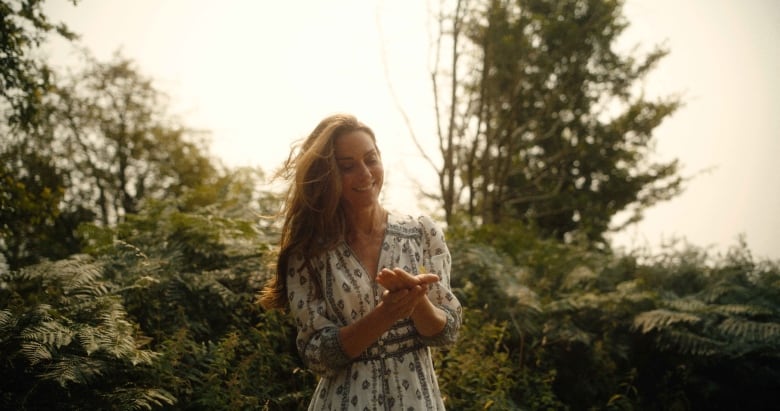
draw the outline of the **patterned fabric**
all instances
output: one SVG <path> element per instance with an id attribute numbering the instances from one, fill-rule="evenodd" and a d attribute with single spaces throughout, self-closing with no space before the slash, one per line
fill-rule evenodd
<path id="1" fill-rule="evenodd" d="M 443 332 L 431 337 L 420 336 L 409 318 L 399 321 L 356 359 L 352 360 L 343 352 L 338 336 L 339 328 L 354 322 L 366 315 L 380 302 L 384 289 L 362 265 L 345 242 L 307 264 L 299 257 L 294 257 L 289 266 L 287 281 L 291 311 L 298 327 L 297 348 L 306 365 L 321 376 L 308 410 L 445 410 L 431 359 L 430 346 L 441 346 L 454 343 L 461 324 L 461 305 L 450 289 L 451 257 L 442 231 L 427 215 L 416 218 L 389 213 L 378 266 L 371 269 L 374 274 L 384 267 L 400 267 L 413 274 L 418 274 L 422 267 L 440 277 L 440 282 L 429 285 L 428 296 L 431 302 L 446 312 L 447 322 Z M 313 281 L 320 281 L 322 293 L 318 296 Z"/>

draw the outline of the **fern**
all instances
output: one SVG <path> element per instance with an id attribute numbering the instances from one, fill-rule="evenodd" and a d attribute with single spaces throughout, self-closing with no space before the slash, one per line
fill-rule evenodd
<path id="1" fill-rule="evenodd" d="M 116 409 L 132 411 L 141 410 L 152 410 L 156 408 L 162 408 L 166 406 L 170 406 L 176 404 L 176 398 L 167 391 L 163 389 L 136 388 L 130 389 L 123 388 L 115 390 L 109 397 L 112 403 L 116 404 Z"/>
<path id="2" fill-rule="evenodd" d="M 720 304 L 716 305 L 712 305 L 708 307 L 710 312 L 728 317 L 732 316 L 751 317 L 771 316 L 774 314 L 772 310 L 768 308 L 756 305 L 742 304 Z"/>
<path id="3" fill-rule="evenodd" d="M 664 309 L 658 309 L 641 313 L 634 318 L 632 327 L 637 330 L 643 333 L 648 333 L 652 331 L 662 331 L 673 325 L 682 323 L 687 324 L 696 324 L 701 322 L 701 317 L 688 313 L 671 311 Z"/>
<path id="4" fill-rule="evenodd" d="M 72 330 L 64 325 L 54 321 L 46 321 L 31 326 L 21 331 L 20 336 L 22 341 L 21 350 L 32 366 L 44 361 L 52 359 L 52 353 L 62 347 L 70 344 L 73 339 L 74 334 Z"/>
<path id="5" fill-rule="evenodd" d="M 30 266 L 17 272 L 4 274 L 2 280 L 8 284 L 10 306 L 0 311 L 0 328 L 2 335 L 4 354 L 10 358 L 19 358 L 24 361 L 8 362 L 6 366 L 20 366 L 16 373 L 25 376 L 15 390 L 6 394 L 2 399 L 15 405 L 18 400 L 27 408 L 45 404 L 78 395 L 85 401 L 96 401 L 94 408 L 103 409 L 98 396 L 111 397 L 114 386 L 136 387 L 154 394 L 158 388 L 151 386 L 143 379 L 136 381 L 132 375 L 145 372 L 139 367 L 151 365 L 158 357 L 157 353 L 139 348 L 148 340 L 139 337 L 136 327 L 128 317 L 121 300 L 114 292 L 119 288 L 103 279 L 104 265 L 87 256 L 75 256 L 69 259 Z M 50 386 L 40 382 L 53 382 L 59 389 L 48 392 L 44 398 L 36 391 Z M 154 400 L 138 404 L 155 405 Z M 14 371 L 2 370 L 5 375 Z M 39 293 L 29 291 L 46 290 Z M 169 398 L 162 394 L 160 398 Z"/>
<path id="6" fill-rule="evenodd" d="M 679 311 L 692 312 L 705 312 L 709 308 L 708 304 L 698 299 L 694 298 L 673 298 L 671 299 L 667 298 L 660 303 L 661 306 L 669 308 L 675 310 Z"/>
<path id="7" fill-rule="evenodd" d="M 561 286 L 562 290 L 569 291 L 579 288 L 582 289 L 587 289 L 593 285 L 598 278 L 598 275 L 588 267 L 580 265 L 576 267 L 567 274 L 563 281 Z"/>
<path id="8" fill-rule="evenodd" d="M 672 329 L 658 335 L 657 339 L 659 346 L 663 349 L 668 349 L 684 355 L 709 356 L 721 355 L 727 349 L 727 344 L 723 342 L 694 333 L 681 330 Z"/>
<path id="9" fill-rule="evenodd" d="M 740 341 L 747 343 L 763 343 L 777 346 L 780 345 L 780 323 L 774 323 L 760 322 L 731 317 L 725 319 L 718 325 L 717 329 L 728 339 Z"/>
<path id="10" fill-rule="evenodd" d="M 50 380 L 55 382 L 63 388 L 67 388 L 69 384 L 83 385 L 87 385 L 95 381 L 97 377 L 102 376 L 109 371 L 104 362 L 95 358 L 68 354 L 66 355 L 59 355 L 56 360 L 43 369 L 39 376 L 42 380 Z"/>
<path id="11" fill-rule="evenodd" d="M 2 309 L 0 312 L 0 341 L 3 341 L 3 336 L 5 336 L 7 332 L 15 326 L 16 322 L 15 318 L 11 311 L 7 309 Z"/>

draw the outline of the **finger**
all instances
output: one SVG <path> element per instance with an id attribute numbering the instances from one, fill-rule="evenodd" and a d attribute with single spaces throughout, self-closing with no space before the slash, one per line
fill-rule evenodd
<path id="1" fill-rule="evenodd" d="M 398 301 L 400 303 L 412 305 L 416 305 L 420 297 L 426 293 L 427 287 L 418 285 L 407 289 L 408 293 L 402 297 L 402 299 Z"/>
<path id="2" fill-rule="evenodd" d="M 420 283 L 419 278 L 418 280 L 419 275 L 414 275 L 400 268 L 396 267 L 393 271 L 394 275 L 401 281 L 405 284 L 416 285 Z"/>
<path id="3" fill-rule="evenodd" d="M 409 289 L 402 289 L 395 291 L 389 291 L 385 293 L 383 300 L 391 304 L 397 304 L 403 301 L 405 297 L 409 294 Z"/>
<path id="4" fill-rule="evenodd" d="M 422 284 L 429 284 L 437 282 L 440 280 L 439 276 L 435 274 L 430 273 L 427 273 L 423 274 L 418 274 L 415 278 Z"/>
<path id="5" fill-rule="evenodd" d="M 396 275 L 402 278 L 414 278 L 414 275 L 413 275 L 402 269 L 398 267 L 396 267 L 392 270 L 395 275 Z"/>
<path id="6" fill-rule="evenodd" d="M 389 290 L 395 290 L 403 287 L 403 285 L 393 272 L 388 270 L 389 271 L 384 270 L 377 275 L 376 281 L 385 288 Z"/>

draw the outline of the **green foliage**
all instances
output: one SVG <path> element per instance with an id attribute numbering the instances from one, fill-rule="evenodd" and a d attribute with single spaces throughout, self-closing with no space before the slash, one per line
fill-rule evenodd
<path id="1" fill-rule="evenodd" d="M 680 106 L 676 98 L 648 100 L 641 91 L 641 82 L 667 52 L 659 48 L 643 56 L 617 53 L 615 45 L 628 23 L 621 16 L 621 1 L 539 0 L 494 0 L 472 2 L 460 1 L 440 13 L 439 55 L 448 56 L 433 79 L 440 124 L 440 146 L 444 162 L 438 171 L 447 221 L 451 224 L 460 213 L 473 222 L 497 224 L 519 220 L 535 226 L 539 234 L 567 241 L 573 236 L 584 236 L 591 244 L 605 243 L 603 236 L 616 214 L 627 210 L 630 222 L 640 219 L 642 210 L 679 193 L 682 180 L 677 174 L 677 162 L 652 162 L 651 155 L 653 131 Z"/>
<path id="2" fill-rule="evenodd" d="M 1 0 L 0 5 L 0 136 L 0 198 L 0 252 L 5 255 L 12 269 L 38 262 L 42 258 L 59 259 L 78 251 L 78 243 L 61 235 L 74 229 L 83 209 L 60 209 L 59 204 L 63 198 L 65 187 L 63 173 L 56 167 L 54 158 L 30 148 L 23 136 L 39 132 L 44 115 L 45 99 L 50 95 L 53 85 L 52 73 L 38 54 L 40 45 L 53 34 L 69 40 L 76 38 L 63 23 L 53 23 L 43 12 L 43 0 Z"/>
<path id="3" fill-rule="evenodd" d="M 41 103 L 50 85 L 50 71 L 41 60 L 35 57 L 35 52 L 50 34 L 55 33 L 72 41 L 76 36 L 62 23 L 52 23 L 42 11 L 44 0 L 1 0 L 0 7 L 0 107 L 4 112 L 3 118 L 8 124 L 0 123 L 4 127 L 11 125 L 25 129 L 35 128 L 41 108 Z"/>
<path id="4" fill-rule="evenodd" d="M 88 55 L 84 57 L 83 67 L 71 74 L 59 76 L 50 98 L 46 100 L 45 132 L 24 136 L 35 149 L 54 158 L 63 159 L 58 165 L 69 178 L 65 188 L 72 202 L 89 208 L 104 226 L 122 220 L 126 215 L 136 213 L 141 202 L 148 199 L 174 199 L 189 189 L 213 182 L 219 176 L 216 163 L 209 155 L 201 134 L 182 125 L 169 112 L 164 93 L 128 59 L 117 53 L 110 61 L 102 62 Z"/>
<path id="5" fill-rule="evenodd" d="M 270 272 L 267 268 L 270 246 L 266 239 L 274 230 L 257 223 L 258 210 L 265 208 L 273 194 L 257 190 L 259 174 L 251 170 L 236 170 L 214 184 L 190 191 L 176 201 L 147 202 L 138 214 L 131 215 L 114 230 L 107 230 L 99 226 L 85 226 L 82 231 L 90 250 L 105 262 L 109 276 L 122 285 L 125 305 L 143 332 L 153 338 L 150 346 L 162 355 L 156 366 L 156 379 L 177 398 L 177 409 L 231 410 L 236 409 L 304 409 L 313 390 L 314 375 L 303 368 L 294 345 L 295 329 L 290 319 L 275 312 L 263 312 L 254 299 Z"/>
<path id="6" fill-rule="evenodd" d="M 659 308 L 641 313 L 634 320 L 633 328 L 656 339 L 658 346 L 684 355 L 730 357 L 740 357 L 749 355 L 774 356 L 780 346 L 780 293 L 775 285 L 780 283 L 780 271 L 777 264 L 769 262 L 754 263 L 745 245 L 741 244 L 731 249 L 719 265 L 697 270 L 682 265 L 682 270 L 667 272 L 668 277 L 680 276 L 688 283 L 687 287 L 677 287 L 664 290 L 659 301 Z M 669 256 L 660 255 L 655 258 L 660 262 L 652 268 L 662 268 L 669 260 Z M 650 269 L 647 278 L 655 279 L 658 274 Z M 665 280 L 676 286 L 681 281 Z M 693 251 L 689 250 L 683 256 L 689 256 Z"/>
<path id="7" fill-rule="evenodd" d="M 506 324 L 496 324 L 476 309 L 465 311 L 464 326 L 459 344 L 435 357 L 441 389 L 445 393 L 445 405 L 450 409 L 512 409 L 517 407 L 509 394 L 516 383 L 508 350 L 504 347 L 506 330 Z"/>
<path id="8" fill-rule="evenodd" d="M 80 256 L 15 271 L 4 270 L 0 290 L 10 290 L 0 302 L 0 326 L 4 358 L 14 359 L 2 367 L 3 381 L 16 381 L 15 385 L 3 385 L 4 402 L 24 409 L 47 405 L 30 402 L 29 395 L 37 390 L 51 390 L 51 384 L 60 387 L 57 395 L 35 397 L 40 401 L 52 400 L 52 409 L 86 407 L 92 409 L 205 409 L 214 410 L 259 409 L 279 410 L 304 409 L 313 390 L 315 375 L 303 369 L 294 345 L 295 329 L 289 317 L 273 312 L 264 312 L 253 300 L 268 275 L 266 255 L 271 245 L 265 240 L 274 233 L 273 226 L 257 224 L 258 210 L 268 209 L 275 195 L 257 190 L 262 174 L 252 170 L 236 170 L 211 185 L 189 191 L 176 201 L 151 201 L 114 228 L 97 225 L 83 225 L 80 232 L 91 257 Z M 18 320 L 17 311 L 27 312 L 25 321 Z"/>
<path id="9" fill-rule="evenodd" d="M 677 193 L 676 163 L 650 164 L 646 161 L 652 130 L 677 107 L 677 100 L 651 102 L 632 94 L 632 84 L 653 68 L 666 51 L 659 49 L 641 58 L 616 55 L 609 47 L 626 24 L 619 16 L 621 2 L 539 1 L 458 3 L 453 37 L 463 36 L 481 51 L 460 62 L 484 68 L 450 91 L 475 98 L 453 102 L 442 177 L 446 214 L 470 227 L 449 226 L 448 237 L 453 256 L 453 287 L 464 307 L 464 322 L 458 344 L 434 352 L 439 381 L 450 409 L 613 410 L 765 409 L 777 403 L 780 382 L 780 263 L 755 260 L 743 242 L 716 258 L 695 247 L 670 248 L 654 255 L 614 255 L 600 239 L 610 216 L 629 207 L 636 211 Z M 192 132 L 167 116 L 163 96 L 126 58 L 100 63 L 93 59 L 76 75 L 57 78 L 28 54 L 49 32 L 57 29 L 40 13 L 40 1 L 0 1 L 3 14 L 2 63 L 4 140 L 0 149 L 0 233 L 0 407 L 12 409 L 257 409 L 280 410 L 305 409 L 317 379 L 297 357 L 294 326 L 289 316 L 261 310 L 254 298 L 269 275 L 279 228 L 274 216 L 281 198 L 261 189 L 264 174 L 257 169 L 219 170 Z M 464 204 L 453 202 L 461 188 L 469 197 Z M 599 111 L 615 102 L 616 113 Z M 453 205 L 464 213 L 451 215 Z"/>
<path id="10" fill-rule="evenodd" d="M 743 242 L 724 256 L 715 257 L 691 246 L 679 250 L 672 247 L 655 255 L 616 255 L 591 250 L 586 245 L 566 244 L 540 237 L 530 227 L 504 225 L 500 227 L 486 225 L 476 229 L 450 228 L 448 235 L 453 251 L 453 284 L 467 311 L 476 311 L 484 316 L 475 327 L 503 324 L 502 348 L 511 361 L 513 381 L 509 397 L 519 409 L 686 409 L 737 407 L 742 403 L 752 409 L 766 409 L 778 387 L 780 371 L 777 342 L 780 265 L 769 261 L 755 262 Z M 459 344 L 491 347 L 486 330 L 472 335 L 467 323 Z M 461 354 L 454 348 L 448 355 L 461 355 L 473 361 L 480 353 Z M 481 361 L 490 364 L 495 355 L 487 352 Z M 444 374 L 459 381 L 467 377 Z"/>
<path id="11" fill-rule="evenodd" d="M 149 342 L 127 316 L 115 284 L 105 281 L 102 264 L 86 256 L 75 256 L 68 259 L 31 266 L 19 271 L 0 275 L 0 340 L 3 361 L 1 370 L 3 390 L 0 400 L 5 408 L 22 410 L 29 409 L 78 409 L 79 405 L 68 400 L 74 396 L 96 408 L 127 409 L 150 409 L 154 406 L 173 404 L 174 398 L 160 386 L 150 385 L 145 377 L 159 354 L 143 347 Z"/>

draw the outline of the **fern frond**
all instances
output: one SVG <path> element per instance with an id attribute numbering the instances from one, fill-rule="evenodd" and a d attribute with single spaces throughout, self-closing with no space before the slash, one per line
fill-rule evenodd
<path id="1" fill-rule="evenodd" d="M 15 326 L 17 322 L 15 317 L 10 310 L 4 309 L 0 311 L 0 333 L 4 334 Z"/>
<path id="2" fill-rule="evenodd" d="M 576 267 L 567 274 L 564 279 L 562 285 L 562 290 L 586 289 L 596 281 L 598 277 L 598 275 L 588 267 L 580 265 Z"/>
<path id="3" fill-rule="evenodd" d="M 135 340 L 132 336 L 132 325 L 124 319 L 115 319 L 113 323 L 108 326 L 100 335 L 101 348 L 116 358 L 126 358 L 131 357 L 136 350 Z"/>
<path id="4" fill-rule="evenodd" d="M 664 309 L 658 309 L 637 314 L 634 319 L 632 326 L 633 329 L 638 330 L 644 334 L 654 331 L 664 331 L 674 324 L 682 323 L 693 324 L 697 323 L 701 321 L 700 317 L 692 314 L 681 312 L 671 311 Z"/>
<path id="5" fill-rule="evenodd" d="M 42 379 L 56 382 L 63 388 L 70 384 L 78 384 L 82 385 L 87 384 L 103 374 L 106 364 L 99 360 L 88 357 L 70 355 L 66 355 L 57 358 L 40 376 Z"/>
<path id="6" fill-rule="evenodd" d="M 677 330 L 666 329 L 658 336 L 659 346 L 663 349 L 671 350 L 685 355 L 706 356 L 710 356 L 723 353 L 725 348 L 725 343 L 709 338 L 694 334 L 689 332 Z"/>
<path id="7" fill-rule="evenodd" d="M 43 343 L 36 341 L 26 341 L 21 343 L 20 350 L 24 356 L 31 365 L 36 365 L 42 362 L 52 360 L 53 356 L 49 346 Z"/>
<path id="8" fill-rule="evenodd" d="M 159 353 L 149 350 L 136 349 L 133 354 L 130 360 L 132 365 L 136 366 L 139 365 L 149 365 L 151 364 L 160 357 Z"/>
<path id="9" fill-rule="evenodd" d="M 175 404 L 177 400 L 174 396 L 164 389 L 135 388 L 129 389 L 118 389 L 109 395 L 109 399 L 118 406 L 117 410 L 146 410 L 150 411 L 156 408 L 161 408 Z"/>
<path id="10" fill-rule="evenodd" d="M 772 315 L 773 311 L 767 308 L 755 305 L 733 304 L 722 304 L 711 306 L 710 310 L 715 313 L 724 315 L 725 316 L 731 316 L 736 315 L 752 317 L 759 316 Z"/>
<path id="11" fill-rule="evenodd" d="M 780 343 L 780 324 L 776 323 L 760 322 L 730 317 L 721 322 L 717 328 L 723 335 L 729 338 L 735 338 L 748 343 L 752 343 L 775 344 Z"/>
<path id="12" fill-rule="evenodd" d="M 708 287 L 700 292 L 699 296 L 702 301 L 709 303 L 725 302 L 727 300 L 744 300 L 752 294 L 751 290 L 741 285 L 731 282 L 722 281 Z"/>
<path id="13" fill-rule="evenodd" d="M 76 329 L 76 338 L 81 346 L 84 350 L 88 356 L 100 349 L 99 335 L 99 331 L 95 327 L 83 325 Z"/>
<path id="14" fill-rule="evenodd" d="M 698 299 L 694 298 L 683 298 L 681 299 L 676 298 L 672 299 L 668 299 L 664 300 L 661 304 L 663 306 L 677 311 L 694 312 L 705 312 L 710 306 L 704 302 Z"/>
<path id="15" fill-rule="evenodd" d="M 620 300 L 624 300 L 631 303 L 638 303 L 655 299 L 656 295 L 654 292 L 642 290 L 639 280 L 622 281 L 616 285 L 615 290 L 612 294 L 616 295 Z"/>
<path id="16" fill-rule="evenodd" d="M 23 340 L 37 342 L 53 348 L 59 348 L 70 344 L 73 337 L 73 331 L 67 327 L 55 321 L 45 321 L 27 328 L 21 331 L 20 335 Z"/>
<path id="17" fill-rule="evenodd" d="M 72 284 L 67 284 L 64 288 L 64 294 L 68 296 L 77 297 L 84 297 L 89 298 L 105 296 L 111 294 L 111 289 L 107 283 L 100 281 L 92 282 L 78 285 Z"/>

